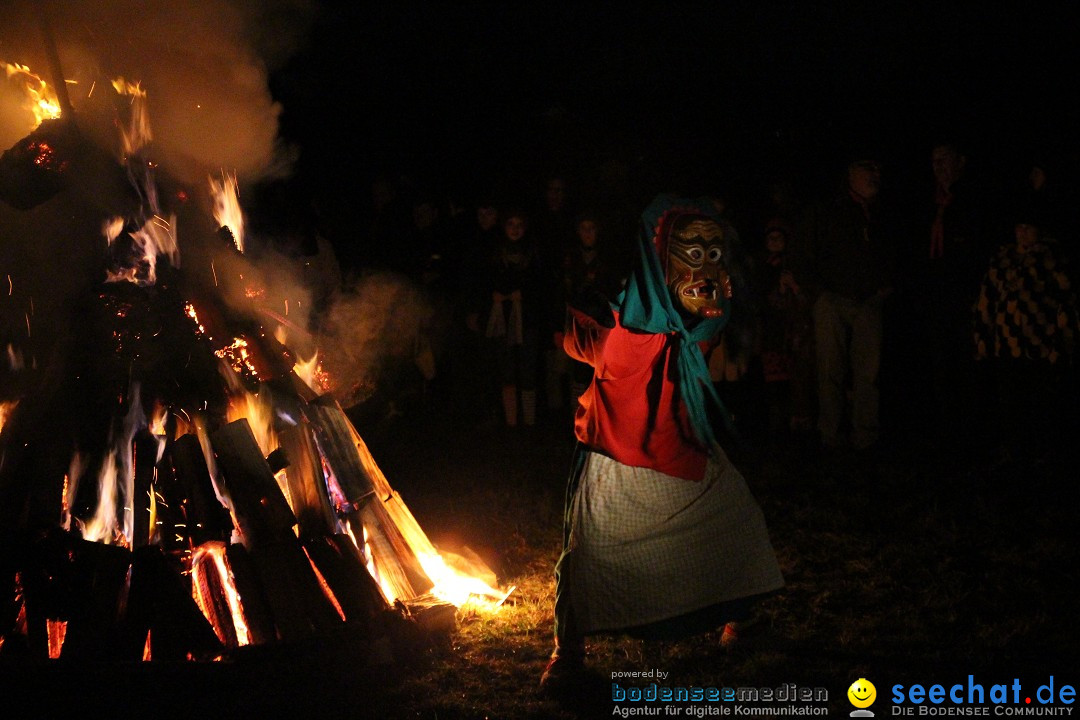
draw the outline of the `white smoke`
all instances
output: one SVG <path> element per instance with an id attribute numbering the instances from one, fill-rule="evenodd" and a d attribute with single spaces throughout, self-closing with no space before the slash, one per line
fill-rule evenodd
<path id="1" fill-rule="evenodd" d="M 313 0 L 205 0 L 174 2 L 159 0 L 17 0 L 4 9 L 0 26 L 0 60 L 25 65 L 51 85 L 56 84 L 47 55 L 40 22 L 43 11 L 56 43 L 76 121 L 81 131 L 119 160 L 123 154 L 120 129 L 132 126 L 133 98 L 117 91 L 111 81 L 120 78 L 144 91 L 151 139 L 139 154 L 161 168 L 156 174 L 192 187 L 209 215 L 208 178 L 234 172 L 242 189 L 287 174 L 296 153 L 278 138 L 280 108 L 269 88 L 270 72 L 288 59 L 304 41 L 315 16 Z M 271 328 L 283 326 L 290 346 L 303 360 L 318 350 L 337 394 L 345 402 L 379 381 L 380 371 L 395 363 L 413 363 L 423 352 L 432 311 L 419 290 L 406 279 L 392 275 L 369 275 L 343 285 L 323 253 L 317 259 L 274 251 L 276 238 L 252 238 L 253 246 L 241 256 L 205 241 L 212 232 L 212 220 L 197 228 L 186 216 L 177 227 L 183 271 L 217 287 L 229 307 Z M 0 80 L 0 152 L 27 135 L 32 128 L 24 97 Z M 31 275 L 41 263 L 17 263 Z"/>
<path id="2" fill-rule="evenodd" d="M 44 11 L 55 40 L 71 100 L 81 129 L 102 143 L 115 144 L 115 121 L 124 108 L 109 82 L 118 77 L 137 83 L 147 92 L 154 140 L 150 156 L 176 178 L 188 183 L 203 182 L 207 174 L 227 167 L 247 182 L 287 172 L 293 153 L 278 140 L 279 106 L 271 96 L 268 80 L 273 64 L 282 62 L 302 39 L 313 15 L 308 0 L 275 0 L 259 3 L 249 0 L 200 0 L 196 2 L 165 2 L 158 0 L 65 0 L 61 2 L 30 2 L 19 0 L 6 9 L 0 31 L 0 59 L 26 65 L 51 84 L 55 84 L 39 24 Z M 30 131 L 9 87 L 0 91 L 0 136 L 4 149 Z"/>

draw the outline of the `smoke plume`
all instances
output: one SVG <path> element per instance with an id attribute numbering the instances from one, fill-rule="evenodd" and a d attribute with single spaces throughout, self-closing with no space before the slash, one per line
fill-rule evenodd
<path id="1" fill-rule="evenodd" d="M 81 130 L 105 145 L 115 143 L 115 121 L 123 122 L 125 97 L 118 97 L 110 82 L 118 77 L 139 85 L 147 93 L 154 139 L 150 157 L 183 182 L 204 182 L 207 174 L 224 168 L 235 171 L 245 183 L 288 171 L 291 153 L 278 139 L 278 119 L 281 109 L 272 97 L 268 82 L 269 72 L 302 42 L 313 13 L 307 0 L 275 0 L 259 3 L 249 0 L 200 0 L 196 2 L 170 2 L 135 0 L 65 0 L 61 2 L 15 2 L 5 11 L 0 33 L 0 60 L 27 66 L 53 86 L 56 81 L 47 58 L 40 22 L 44 16 L 55 38 L 67 87 Z M 5 148 L 30 131 L 10 87 L 0 89 L 0 137 Z"/>

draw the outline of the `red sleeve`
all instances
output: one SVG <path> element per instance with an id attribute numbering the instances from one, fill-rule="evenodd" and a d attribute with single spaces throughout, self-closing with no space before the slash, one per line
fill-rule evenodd
<path id="1" fill-rule="evenodd" d="M 569 310 L 566 331 L 564 335 L 563 347 L 566 353 L 573 359 L 595 366 L 609 331 L 587 315 L 571 307 Z"/>

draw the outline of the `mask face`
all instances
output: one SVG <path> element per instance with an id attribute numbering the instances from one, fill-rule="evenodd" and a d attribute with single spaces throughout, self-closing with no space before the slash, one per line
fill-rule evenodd
<path id="1" fill-rule="evenodd" d="M 732 298 L 731 282 L 725 265 L 723 245 L 724 237 L 722 227 L 714 220 L 699 216 L 687 216 L 676 220 L 668 240 L 668 252 L 666 266 L 666 281 L 676 305 L 692 316 L 704 318 L 720 317 L 723 313 L 721 300 Z"/>

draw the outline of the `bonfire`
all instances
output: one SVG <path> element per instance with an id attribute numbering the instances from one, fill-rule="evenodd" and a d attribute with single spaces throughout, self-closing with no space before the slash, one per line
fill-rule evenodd
<path id="1" fill-rule="evenodd" d="M 35 126 L 0 159 L 0 193 L 13 212 L 40 219 L 71 188 L 107 188 L 110 203 L 97 228 L 94 258 L 64 311 L 48 322 L 21 289 L 27 272 L 50 273 L 48 266 L 7 270 L 6 333 L 15 314 L 25 318 L 25 332 L 7 332 L 0 411 L 0 525 L 4 549 L 0 564 L 0 653 L 38 658 L 82 658 L 218 660 L 245 646 L 303 640 L 349 629 L 372 643 L 389 617 L 445 631 L 460 606 L 496 609 L 514 589 L 498 589 L 494 575 L 481 563 L 436 549 L 376 462 L 342 404 L 356 389 L 338 385 L 327 367 L 334 351 L 287 316 L 302 310 L 299 297 L 279 305 L 273 277 L 248 261 L 237 177 L 224 169 L 199 188 L 173 181 L 154 161 L 148 90 L 130 79 L 116 78 L 95 91 L 112 93 L 120 109 L 116 147 L 99 148 L 81 133 L 70 103 L 24 64 L 3 63 L 10 84 L 23 90 Z M 33 242 L 15 231 L 4 242 Z M 86 227 L 70 228 L 75 243 Z"/>

